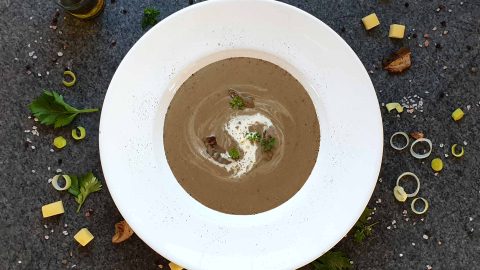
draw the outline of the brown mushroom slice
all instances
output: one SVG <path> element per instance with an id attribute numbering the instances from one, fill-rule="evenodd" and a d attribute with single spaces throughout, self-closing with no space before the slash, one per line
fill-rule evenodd
<path id="1" fill-rule="evenodd" d="M 221 156 L 221 153 L 225 153 L 225 149 L 218 145 L 215 136 L 208 136 L 203 140 L 206 148 L 207 154 L 211 156 L 213 159 L 222 164 L 230 164 L 231 162 Z"/>
<path id="2" fill-rule="evenodd" d="M 132 236 L 134 232 L 125 220 L 124 220 L 115 224 L 115 234 L 112 238 L 112 243 L 118 244 L 128 239 Z"/>
<path id="3" fill-rule="evenodd" d="M 411 51 L 407 48 L 401 48 L 387 59 L 384 64 L 384 69 L 388 71 L 390 73 L 400 73 L 410 68 L 411 64 Z"/>

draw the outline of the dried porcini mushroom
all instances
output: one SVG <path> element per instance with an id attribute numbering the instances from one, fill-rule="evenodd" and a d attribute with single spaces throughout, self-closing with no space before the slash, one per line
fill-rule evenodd
<path id="1" fill-rule="evenodd" d="M 412 133 L 411 131 L 410 136 L 413 138 L 417 140 L 421 138 L 424 138 L 424 134 L 423 132 L 415 131 L 413 132 Z"/>
<path id="2" fill-rule="evenodd" d="M 389 57 L 384 63 L 384 69 L 388 71 L 390 73 L 400 73 L 410 68 L 411 64 L 411 51 L 407 48 L 401 48 L 396 52 Z"/>
<path id="3" fill-rule="evenodd" d="M 134 232 L 125 220 L 124 220 L 115 224 L 115 234 L 112 238 L 112 243 L 116 243 L 114 244 L 120 243 L 128 239 L 132 236 Z"/>

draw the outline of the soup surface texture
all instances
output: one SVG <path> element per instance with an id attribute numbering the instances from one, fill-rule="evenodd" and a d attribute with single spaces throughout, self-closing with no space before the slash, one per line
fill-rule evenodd
<path id="1" fill-rule="evenodd" d="M 179 88 L 170 104 L 165 120 L 164 131 L 164 144 L 167 160 L 178 182 L 197 201 L 210 208 L 224 213 L 247 215 L 267 211 L 284 203 L 300 190 L 310 175 L 318 155 L 320 139 L 320 129 L 314 105 L 303 86 L 290 74 L 278 66 L 260 59 L 237 57 L 219 61 L 204 67 L 189 77 Z"/>

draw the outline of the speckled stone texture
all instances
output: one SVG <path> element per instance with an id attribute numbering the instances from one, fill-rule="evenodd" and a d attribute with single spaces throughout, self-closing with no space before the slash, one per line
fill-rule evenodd
<path id="1" fill-rule="evenodd" d="M 333 249 L 343 251 L 354 261 L 354 269 L 382 270 L 419 269 L 480 269 L 480 191 L 479 148 L 480 56 L 480 4 L 479 0 L 353 1 L 292 0 L 287 2 L 312 14 L 330 26 L 353 48 L 369 71 L 380 103 L 400 102 L 417 105 L 415 110 L 398 115 L 382 108 L 385 136 L 385 151 L 380 178 L 369 206 L 376 209 L 371 222 L 379 222 L 374 228 L 375 233 L 361 244 L 355 244 L 351 236 L 346 237 Z M 79 107 L 101 107 L 110 80 L 116 68 L 129 49 L 144 33 L 140 26 L 143 9 L 150 6 L 159 9 L 163 18 L 189 5 L 189 0 L 136 1 L 108 0 L 104 12 L 93 21 L 80 21 L 61 11 L 56 31 L 49 27 L 56 9 L 54 1 L 24 1 L 2 0 L 0 4 L 0 159 L 1 182 L 0 197 L 0 269 L 63 269 L 75 267 L 81 269 L 157 269 L 160 263 L 168 270 L 167 261 L 153 251 L 136 236 L 121 245 L 111 245 L 111 239 L 115 223 L 122 219 L 106 188 L 90 197 L 80 214 L 75 214 L 76 203 L 69 195 L 56 192 L 46 181 L 57 169 L 78 174 L 91 170 L 103 180 L 98 151 L 98 128 L 100 113 L 79 117 L 73 123 L 87 127 L 88 135 L 85 141 L 70 142 L 63 151 L 50 152 L 53 137 L 61 135 L 69 138 L 70 128 L 54 129 L 42 126 L 28 118 L 27 104 L 45 89 L 54 89 L 65 95 L 66 100 Z M 420 195 L 430 200 L 431 208 L 423 218 L 412 213 L 408 205 L 397 203 L 391 193 L 397 177 L 404 171 L 414 171 L 422 181 Z M 433 155 L 424 161 L 415 160 L 407 151 L 398 152 L 389 147 L 388 139 L 396 131 L 418 131 L 423 131 L 434 143 Z M 413 67 L 403 75 L 391 76 L 381 69 L 381 62 L 386 56 L 403 45 L 412 49 Z M 63 199 L 68 214 L 56 218 L 42 219 L 40 205 Z M 86 248 L 79 248 L 72 236 L 82 227 L 88 227 L 96 237 Z M 390 23 L 401 23 L 407 26 L 406 39 L 397 41 L 387 38 Z M 78 83 L 68 90 L 61 85 L 64 67 L 71 67 L 78 75 Z M 380 26 L 366 33 L 360 19 L 372 12 L 376 12 L 381 22 Z M 449 146 L 454 143 L 466 144 L 466 153 L 463 159 L 453 159 L 449 153 Z M 445 169 L 437 176 L 431 171 L 429 162 L 434 155 L 444 159 Z M 458 124 L 451 120 L 450 114 L 457 107 L 463 108 L 467 115 Z M 24 131 L 31 130 L 37 125 L 40 136 Z M 84 214 L 89 207 L 95 211 L 88 219 Z"/>

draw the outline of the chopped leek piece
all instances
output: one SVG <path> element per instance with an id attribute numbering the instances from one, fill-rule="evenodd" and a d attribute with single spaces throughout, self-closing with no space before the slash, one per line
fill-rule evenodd
<path id="1" fill-rule="evenodd" d="M 429 206 L 429 204 L 427 200 L 421 197 L 416 197 L 418 198 L 413 199 L 411 203 L 411 207 L 412 211 L 416 214 L 423 214 L 428 210 Z M 423 209 L 419 211 L 417 210 L 416 209 L 415 205 L 418 200 L 419 200 L 423 201 L 424 205 L 424 207 Z"/>
<path id="2" fill-rule="evenodd" d="M 398 113 L 402 113 L 403 111 L 403 106 L 398 103 L 387 103 L 385 106 L 388 111 L 389 112 L 393 110 L 394 108 Z"/>
<path id="3" fill-rule="evenodd" d="M 412 193 L 408 194 L 405 195 L 408 197 L 414 197 L 418 194 L 420 187 L 420 181 L 418 177 L 414 173 L 410 172 L 405 172 L 401 174 L 397 179 L 396 185 L 400 187 L 401 187 L 400 184 L 399 185 L 401 179 L 406 176 L 411 176 L 416 180 L 417 184 L 416 190 Z"/>
<path id="4" fill-rule="evenodd" d="M 411 144 L 410 151 L 411 155 L 418 159 L 422 159 L 426 158 L 431 155 L 432 149 L 432 144 L 431 140 L 425 138 L 421 138 L 416 140 Z M 426 153 L 422 154 L 416 153 L 413 149 L 415 144 L 419 143 L 420 142 L 425 142 L 429 145 L 429 149 Z"/>
<path id="5" fill-rule="evenodd" d="M 392 147 L 393 148 L 397 150 L 401 150 L 405 149 L 408 145 L 409 143 L 409 139 L 408 135 L 404 132 L 397 132 L 393 134 L 390 139 L 390 144 Z M 397 135 L 402 135 L 406 140 L 406 141 L 405 145 L 401 146 L 398 146 L 393 143 L 394 137 L 399 136 Z"/>
<path id="6" fill-rule="evenodd" d="M 406 201 L 408 197 L 406 192 L 405 191 L 403 187 L 399 186 L 395 186 L 393 192 L 396 199 L 401 202 L 405 202 Z"/>
<path id="7" fill-rule="evenodd" d="M 456 150 L 456 147 L 459 145 L 455 144 L 453 146 L 452 144 L 451 151 L 453 156 L 458 157 L 462 157 L 464 154 L 464 148 L 463 146 L 459 146 L 461 147 L 461 150 L 459 154 Z"/>
<path id="8" fill-rule="evenodd" d="M 52 185 L 55 189 L 59 191 L 63 191 L 69 189 L 71 185 L 71 181 L 72 183 L 70 176 L 66 175 L 62 175 L 65 181 L 65 183 L 64 187 L 60 187 L 58 183 L 58 181 L 61 175 L 55 175 L 52 179 Z"/>
<path id="9" fill-rule="evenodd" d="M 438 172 L 442 170 L 443 168 L 443 162 L 440 158 L 436 158 L 431 161 L 431 168 L 436 172 Z"/>
<path id="10" fill-rule="evenodd" d="M 74 85 L 76 82 L 76 76 L 72 71 L 68 70 L 64 71 L 63 75 L 71 78 L 71 80 L 70 81 L 66 81 L 65 78 L 62 82 L 66 87 L 70 87 Z"/>
<path id="11" fill-rule="evenodd" d="M 77 126 L 77 128 L 76 129 L 72 129 L 71 133 L 72 137 L 76 140 L 80 140 L 85 138 L 86 136 L 86 132 L 85 128 L 81 126 Z M 80 135 L 78 135 L 77 130 L 78 129 L 80 133 Z"/>
<path id="12" fill-rule="evenodd" d="M 463 110 L 459 108 L 458 108 L 451 114 L 453 115 L 451 115 L 454 121 L 458 121 L 463 118 L 464 114 Z"/>
<path id="13" fill-rule="evenodd" d="M 65 138 L 61 136 L 57 136 L 59 137 L 54 138 L 53 144 L 56 148 L 60 149 L 66 146 L 67 142 Z"/>

